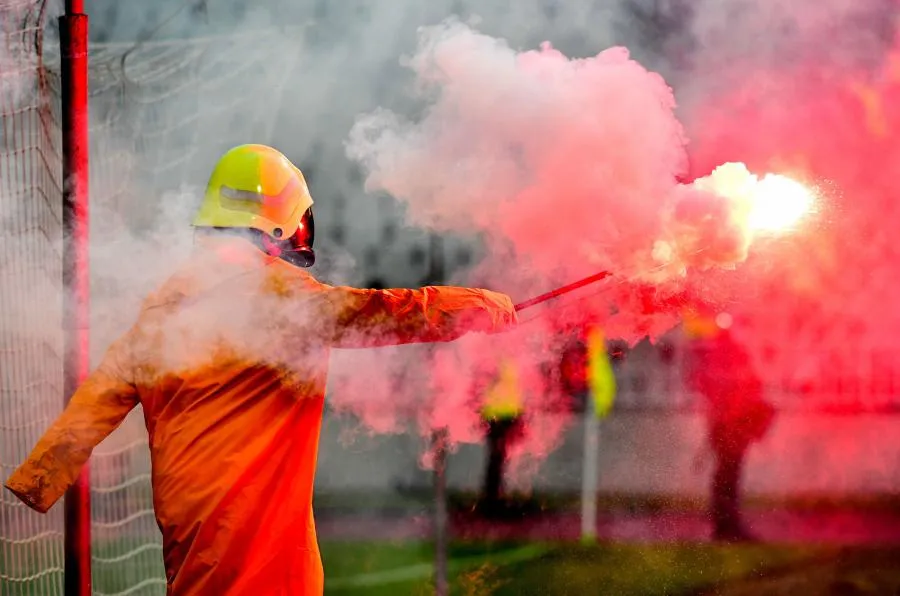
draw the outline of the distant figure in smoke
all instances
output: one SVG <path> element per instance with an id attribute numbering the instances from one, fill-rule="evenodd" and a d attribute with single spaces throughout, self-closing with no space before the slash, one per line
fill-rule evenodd
<path id="1" fill-rule="evenodd" d="M 589 364 L 586 340 L 582 337 L 583 333 L 579 332 L 564 345 L 559 359 L 558 378 L 560 393 L 560 398 L 570 400 L 568 406 L 579 411 L 584 411 L 589 397 L 588 374 Z"/>
<path id="2" fill-rule="evenodd" d="M 488 517 L 498 516 L 508 512 L 503 489 L 504 476 L 510 448 L 523 437 L 524 423 L 522 418 L 523 408 L 523 399 L 517 364 L 511 360 L 503 360 L 492 383 L 486 385 L 483 395 L 482 413 L 486 426 L 487 455 L 482 495 L 478 508 L 481 513 Z"/>
<path id="3" fill-rule="evenodd" d="M 312 511 L 313 487 L 330 349 L 450 341 L 470 331 L 501 332 L 517 323 L 510 298 L 485 290 L 454 287 L 427 287 L 419 289 L 365 290 L 324 285 L 303 269 L 314 264 L 312 200 L 302 173 L 276 149 L 258 145 L 243 145 L 224 154 L 211 175 L 205 199 L 196 218 L 197 245 L 194 255 L 144 304 L 136 324 L 111 347 L 25 461 L 6 481 L 6 486 L 31 508 L 45 513 L 73 483 L 96 445 L 114 430 L 134 407 L 142 404 L 151 448 L 154 509 L 164 542 L 163 552 L 169 595 L 323 594 L 323 574 Z"/>
<path id="4" fill-rule="evenodd" d="M 564 408 L 586 413 L 592 406 L 596 414 L 606 415 L 608 409 L 612 407 L 612 400 L 617 390 L 614 372 L 624 361 L 628 344 L 618 340 L 607 340 L 598 327 L 587 327 L 583 329 L 577 329 L 564 345 L 559 361 L 557 379 L 560 393 L 559 402 Z M 602 395 L 598 401 L 598 390 Z"/>
<path id="5" fill-rule="evenodd" d="M 763 386 L 746 351 L 735 339 L 730 330 L 730 321 L 727 315 L 687 316 L 683 327 L 689 340 L 685 364 L 688 385 L 706 398 L 708 411 L 708 442 L 716 460 L 711 489 L 711 514 L 715 539 L 730 541 L 755 540 L 742 521 L 739 510 L 740 483 L 745 456 L 752 443 L 761 440 L 771 425 L 776 411 L 763 397 Z"/>

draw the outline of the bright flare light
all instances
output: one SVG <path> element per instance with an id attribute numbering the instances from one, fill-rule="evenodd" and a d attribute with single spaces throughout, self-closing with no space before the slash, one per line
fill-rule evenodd
<path id="1" fill-rule="evenodd" d="M 805 214 L 809 212 L 814 202 L 814 194 L 810 189 L 799 182 L 785 176 L 777 174 L 767 174 L 754 187 L 752 193 L 752 201 L 748 218 L 748 223 L 751 228 L 758 231 L 779 231 L 789 229 L 795 225 Z"/>

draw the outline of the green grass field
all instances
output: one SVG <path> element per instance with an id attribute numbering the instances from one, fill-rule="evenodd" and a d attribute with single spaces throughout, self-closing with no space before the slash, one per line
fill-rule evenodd
<path id="1" fill-rule="evenodd" d="M 458 542 L 451 545 L 449 567 L 452 594 L 461 596 L 566 595 L 655 596 L 747 596 L 761 594 L 776 596 L 815 596 L 900 595 L 900 548 L 820 547 L 789 545 L 647 544 L 603 543 L 587 546 L 565 543 L 516 543 Z M 326 573 L 326 593 L 331 596 L 387 596 L 432 594 L 433 546 L 426 542 L 325 542 L 321 546 Z M 146 545 L 125 564 L 112 554 L 137 545 L 116 544 L 114 549 L 95 549 L 94 580 L 95 593 L 163 594 L 161 552 Z M 61 594 L 58 571 L 33 582 L 6 582 L 0 574 L 0 594 L 14 596 Z"/>
<path id="2" fill-rule="evenodd" d="M 452 545 L 450 568 L 452 594 L 466 595 L 606 595 L 625 596 L 682 595 L 727 596 L 763 594 L 800 596 L 874 594 L 900 594 L 900 549 L 802 547 L 798 546 L 684 544 L 656 545 L 603 544 L 588 546 L 568 544 L 508 544 L 462 543 Z M 432 551 L 428 544 L 325 543 L 322 547 L 326 570 L 326 593 L 336 595 L 431 595 Z"/>

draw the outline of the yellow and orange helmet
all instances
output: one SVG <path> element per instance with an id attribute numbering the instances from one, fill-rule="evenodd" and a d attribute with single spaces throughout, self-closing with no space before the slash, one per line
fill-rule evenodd
<path id="1" fill-rule="evenodd" d="M 313 201 L 302 172 L 278 150 L 264 145 L 248 144 L 232 148 L 220 158 L 210 177 L 203 202 L 193 222 L 194 227 L 221 229 L 244 229 L 257 231 L 255 236 L 264 251 L 301 267 L 309 267 L 314 264 L 315 254 L 313 250 L 314 234 Z"/>

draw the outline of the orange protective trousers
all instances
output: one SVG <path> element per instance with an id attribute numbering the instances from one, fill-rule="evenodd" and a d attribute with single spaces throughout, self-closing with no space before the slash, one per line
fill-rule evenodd
<path id="1" fill-rule="evenodd" d="M 135 325 L 113 344 L 21 466 L 6 480 L 6 486 L 33 509 L 45 513 L 70 487 L 95 446 L 110 434 L 139 403 L 143 409 L 151 454 L 154 509 L 162 534 L 169 595 L 317 595 L 323 593 L 323 572 L 312 511 L 313 488 L 330 348 L 370 347 L 415 342 L 451 341 L 468 331 L 498 331 L 515 322 L 515 312 L 505 296 L 482 290 L 451 287 L 428 287 L 417 290 L 364 290 L 321 284 L 307 272 L 264 254 L 246 240 L 205 238 L 189 261 L 144 303 Z"/>

